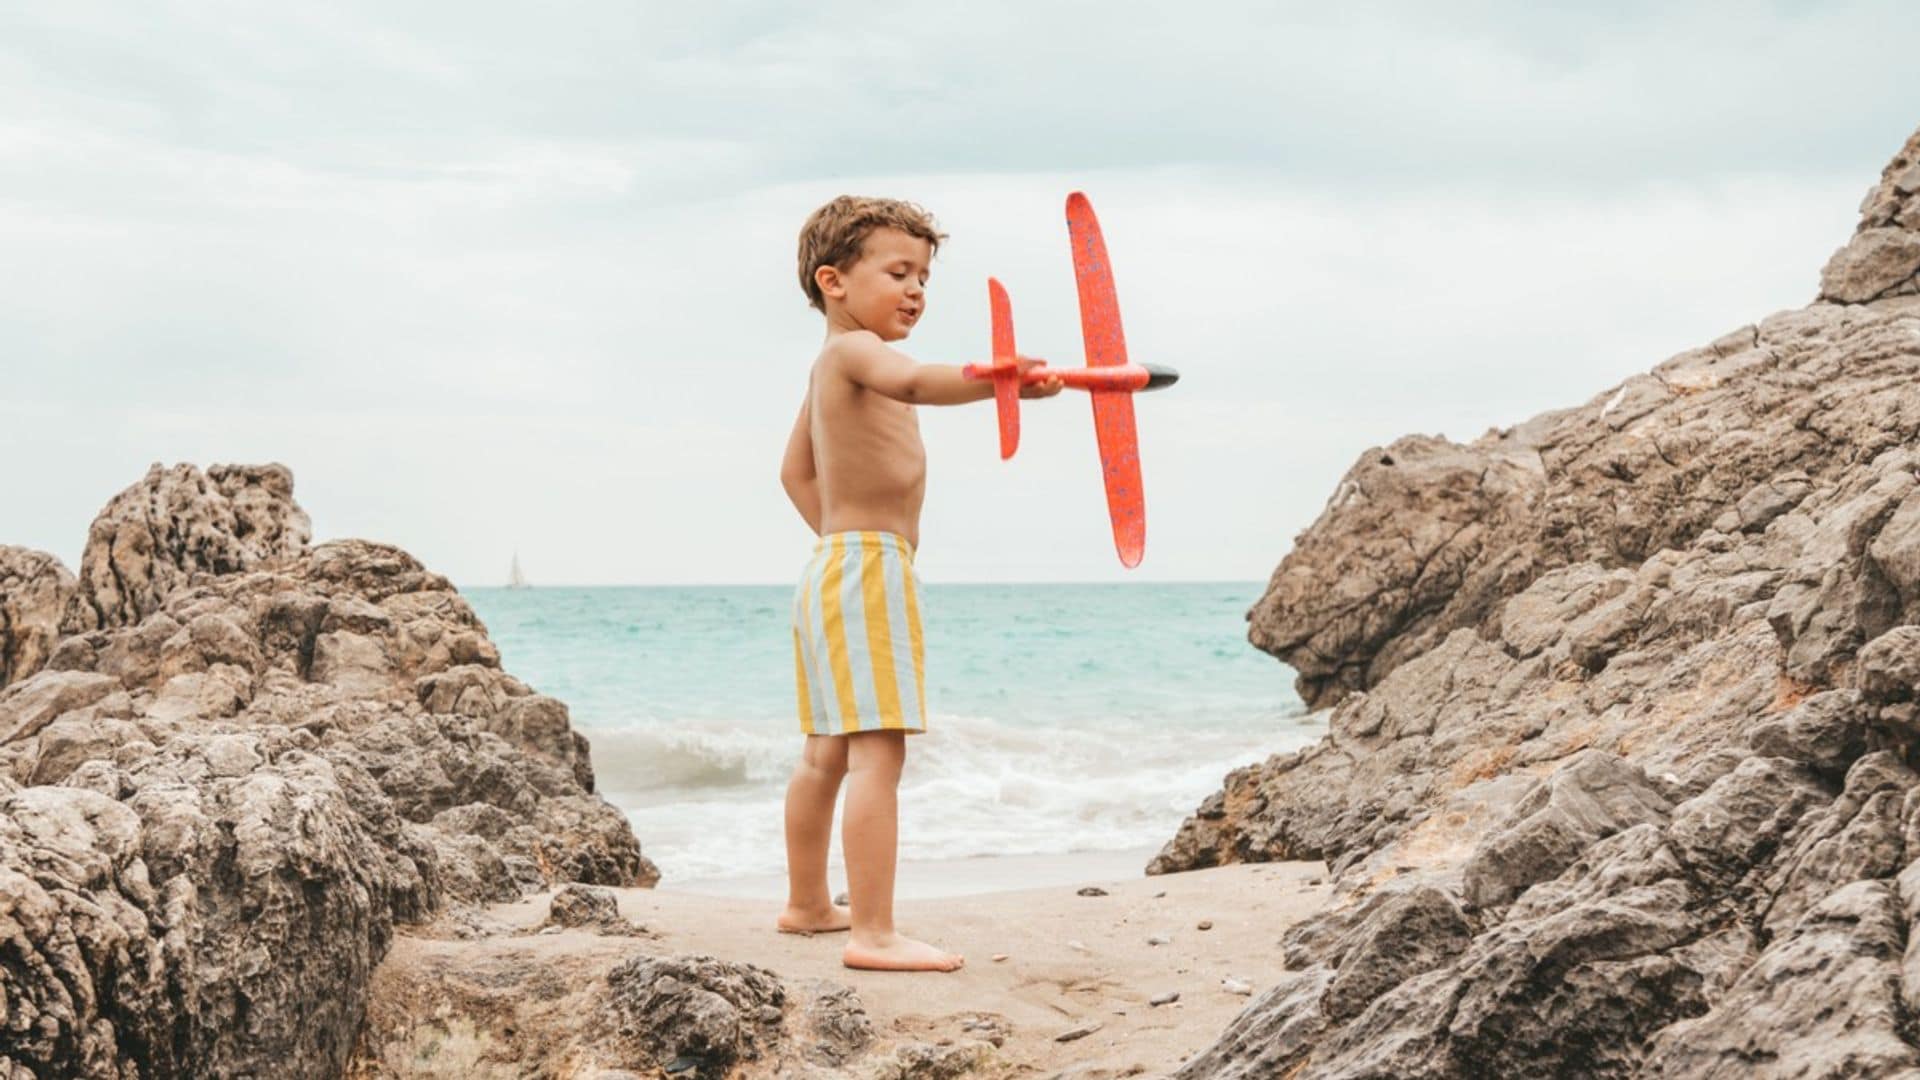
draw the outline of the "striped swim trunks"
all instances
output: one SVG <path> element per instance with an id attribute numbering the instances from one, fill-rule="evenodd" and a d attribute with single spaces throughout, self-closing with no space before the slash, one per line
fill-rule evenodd
<path id="1" fill-rule="evenodd" d="M 800 728 L 806 734 L 836 735 L 879 730 L 925 731 L 924 652 L 919 604 L 920 584 L 912 564 L 912 548 L 902 536 L 890 532 L 864 531 L 822 535 L 796 592 L 792 609 Z"/>

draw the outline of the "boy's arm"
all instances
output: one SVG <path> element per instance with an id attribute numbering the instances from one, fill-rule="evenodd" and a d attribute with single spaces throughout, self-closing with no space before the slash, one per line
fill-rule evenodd
<path id="1" fill-rule="evenodd" d="M 810 406 L 811 394 L 804 400 L 786 449 L 781 468 L 782 484 L 794 506 L 809 526 L 817 535 L 820 531 L 821 508 L 817 473 L 815 468 L 810 431 Z"/>
<path id="2" fill-rule="evenodd" d="M 992 380 L 965 378 L 959 365 L 918 363 L 882 342 L 877 335 L 863 331 L 841 334 L 829 354 L 845 376 L 857 384 L 899 401 L 917 405 L 955 405 L 990 399 L 995 395 Z M 1047 397 L 1059 392 L 1062 384 L 1055 378 L 1034 386 L 1022 387 L 1021 397 Z M 1023 370 L 1039 362 L 1022 359 Z"/>

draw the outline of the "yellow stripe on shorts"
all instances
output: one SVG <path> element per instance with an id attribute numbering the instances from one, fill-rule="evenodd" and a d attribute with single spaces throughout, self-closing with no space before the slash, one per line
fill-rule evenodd
<path id="1" fill-rule="evenodd" d="M 902 576 L 905 612 L 908 624 L 910 649 L 913 666 L 919 716 L 923 726 L 927 725 L 924 686 L 924 649 L 921 620 L 917 602 L 911 554 L 908 550 L 904 538 L 896 534 L 892 538 L 902 558 Z"/>
<path id="2" fill-rule="evenodd" d="M 823 574 L 821 604 L 823 627 L 827 645 L 829 666 L 832 675 L 843 731 L 850 732 L 858 729 L 858 713 L 841 602 L 841 592 L 844 579 L 845 538 L 843 534 L 833 534 L 830 557 Z"/>
<path id="3" fill-rule="evenodd" d="M 804 648 L 799 630 L 797 626 L 792 630 L 795 658 L 799 718 L 803 733 L 811 735 L 815 733 L 810 694 L 810 688 L 807 679 L 803 652 Z"/>
<path id="4" fill-rule="evenodd" d="M 864 531 L 861 535 L 862 554 L 860 574 L 870 665 L 874 678 L 877 709 L 884 729 L 899 729 L 905 726 L 895 668 L 886 590 L 886 569 L 880 534 Z"/>

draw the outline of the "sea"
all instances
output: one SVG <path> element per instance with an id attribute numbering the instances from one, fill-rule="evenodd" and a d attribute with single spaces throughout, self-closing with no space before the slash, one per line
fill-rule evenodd
<path id="1" fill-rule="evenodd" d="M 1292 688 L 1293 671 L 1246 643 L 1244 616 L 1263 588 L 1258 582 L 1192 584 L 928 584 L 923 591 L 929 733 L 910 737 L 900 796 L 903 864 L 979 857 L 1149 851 L 1164 842 L 1232 768 L 1309 744 L 1324 732 L 1324 714 L 1309 714 Z M 574 727 L 589 738 L 599 794 L 624 811 L 667 888 L 783 874 L 784 787 L 800 751 L 790 620 L 793 586 L 663 586 L 462 590 L 488 627 L 508 672 L 569 706 Z"/>

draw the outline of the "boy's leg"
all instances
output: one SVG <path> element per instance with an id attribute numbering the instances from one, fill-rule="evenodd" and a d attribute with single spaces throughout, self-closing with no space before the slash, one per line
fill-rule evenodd
<path id="1" fill-rule="evenodd" d="M 848 967 L 894 970 L 955 970 L 965 962 L 960 956 L 896 934 L 893 923 L 893 899 L 898 833 L 897 789 L 905 754 L 905 734 L 899 731 L 870 731 L 842 737 L 849 743 L 847 751 L 849 782 L 843 822 L 843 845 L 847 866 L 853 932 L 842 956 Z"/>
<path id="2" fill-rule="evenodd" d="M 806 933 L 848 929 L 848 909 L 832 905 L 827 876 L 827 861 L 833 814 L 841 783 L 848 769 L 847 736 L 808 735 L 804 744 L 802 759 L 791 777 L 786 799 L 785 824 L 790 897 L 776 924 L 784 932 Z"/>

